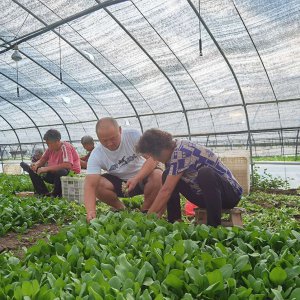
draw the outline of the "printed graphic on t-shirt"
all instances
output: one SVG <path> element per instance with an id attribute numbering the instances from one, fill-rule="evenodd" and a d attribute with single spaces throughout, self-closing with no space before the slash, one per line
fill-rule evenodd
<path id="1" fill-rule="evenodd" d="M 124 155 L 122 159 L 118 161 L 119 166 L 121 166 L 125 164 L 127 164 L 125 160 L 125 156 Z"/>
<path id="2" fill-rule="evenodd" d="M 123 166 L 127 165 L 128 164 L 132 161 L 138 157 L 134 152 L 132 155 L 127 157 L 123 156 L 123 158 L 119 160 L 116 164 L 114 164 L 110 167 L 108 171 L 110 172 L 118 169 Z"/>

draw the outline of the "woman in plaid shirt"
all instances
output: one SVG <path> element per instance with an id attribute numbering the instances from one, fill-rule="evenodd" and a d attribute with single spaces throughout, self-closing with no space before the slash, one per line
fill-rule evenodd
<path id="1" fill-rule="evenodd" d="M 217 226 L 221 224 L 221 214 L 222 208 L 232 208 L 238 204 L 242 194 L 242 188 L 231 172 L 219 159 L 213 152 L 199 143 L 186 140 L 179 140 L 173 139 L 171 134 L 157 129 L 151 129 L 146 131 L 140 139 L 136 148 L 138 152 L 146 156 L 150 156 L 155 160 L 165 163 L 166 169 L 163 175 L 163 185 L 148 212 L 162 215 L 167 205 L 168 220 L 171 222 L 181 220 L 180 193 L 191 202 L 202 208 L 206 208 L 207 212 L 207 224 L 213 226 Z"/>

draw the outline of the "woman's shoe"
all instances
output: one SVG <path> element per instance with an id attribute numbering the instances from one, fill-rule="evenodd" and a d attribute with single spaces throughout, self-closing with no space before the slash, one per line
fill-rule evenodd
<path id="1" fill-rule="evenodd" d="M 32 171 L 29 165 L 24 162 L 21 162 L 20 165 L 24 171 L 28 172 L 28 174 L 31 170 Z"/>

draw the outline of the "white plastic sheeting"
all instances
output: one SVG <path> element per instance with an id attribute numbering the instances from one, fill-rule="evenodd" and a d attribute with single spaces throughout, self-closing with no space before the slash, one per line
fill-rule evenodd
<path id="1" fill-rule="evenodd" d="M 90 13 L 22 43 L 22 38 L 49 25 L 107 1 L 82 0 L 78 1 L 58 0 L 2 0 L 0 6 L 0 118 L 0 144 L 40 143 L 42 134 L 51 127 L 60 128 L 64 139 L 76 142 L 86 133 L 95 136 L 94 129 L 96 120 L 104 116 L 117 117 L 121 125 L 144 129 L 156 127 L 169 131 L 175 135 L 201 139 L 211 146 L 222 145 L 240 145 L 248 148 L 249 144 L 295 144 L 300 125 L 300 2 L 296 0 L 219 0 L 213 1 L 201 0 L 201 30 L 204 56 L 199 56 L 199 19 L 197 15 L 199 0 L 141 0 L 127 1 Z M 5 51 L 16 39 L 20 39 L 19 48 L 23 58 L 19 63 L 19 73 L 20 97 L 16 91 L 16 64 L 11 58 L 13 50 Z"/>

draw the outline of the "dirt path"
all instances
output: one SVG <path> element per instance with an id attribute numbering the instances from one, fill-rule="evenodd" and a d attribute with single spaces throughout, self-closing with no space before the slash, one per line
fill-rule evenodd
<path id="1" fill-rule="evenodd" d="M 46 239 L 48 234 L 52 235 L 58 233 L 60 227 L 56 224 L 38 224 L 33 227 L 29 229 L 26 233 L 20 234 L 22 233 L 17 233 L 11 232 L 0 238 L 0 252 L 7 251 L 11 250 L 16 256 L 21 257 L 24 255 L 24 251 L 21 247 L 25 247 L 27 248 L 36 243 L 40 239 Z"/>

